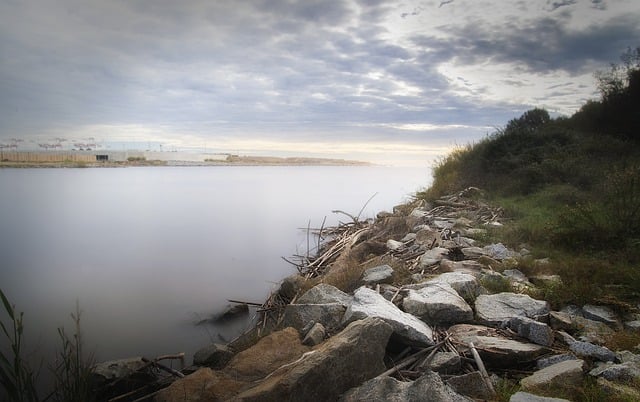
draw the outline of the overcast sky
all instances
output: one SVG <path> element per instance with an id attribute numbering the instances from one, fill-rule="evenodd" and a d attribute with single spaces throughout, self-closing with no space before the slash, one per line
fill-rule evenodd
<path id="1" fill-rule="evenodd" d="M 391 1 L 369 0 L 100 0 L 0 0 L 0 141 L 23 138 L 23 146 L 60 137 L 78 141 L 91 137 L 106 145 L 124 141 L 155 142 L 166 147 L 206 147 L 210 151 L 275 154 L 307 154 L 426 165 L 453 146 L 475 141 L 533 106 L 546 107 L 551 113 L 572 114 L 585 100 L 596 97 L 593 73 L 617 61 L 625 48 L 640 46 L 640 2 L 636 0 L 499 0 Z"/>

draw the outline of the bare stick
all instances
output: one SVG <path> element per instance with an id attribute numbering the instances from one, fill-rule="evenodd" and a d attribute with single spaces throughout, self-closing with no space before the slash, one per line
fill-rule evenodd
<path id="1" fill-rule="evenodd" d="M 326 220 L 326 216 L 325 216 L 321 225 L 318 235 L 317 245 L 317 249 L 316 253 L 318 253 L 320 251 L 320 247 L 322 238 L 322 234 Z"/>
<path id="2" fill-rule="evenodd" d="M 262 307 L 263 305 L 263 303 L 250 302 L 244 301 L 240 301 L 236 300 L 228 299 L 228 302 L 232 303 L 241 304 L 245 304 L 253 306 Z"/>
<path id="3" fill-rule="evenodd" d="M 357 221 L 360 217 L 362 213 L 371 200 L 379 193 L 376 192 L 371 196 L 363 206 L 359 212 L 356 218 L 356 223 Z"/>
<path id="4" fill-rule="evenodd" d="M 162 370 L 167 372 L 180 378 L 184 378 L 184 374 L 178 371 L 168 367 L 155 361 L 150 360 L 142 356 L 141 360 L 147 363 L 150 363 Z"/>
<path id="5" fill-rule="evenodd" d="M 496 394 L 495 390 L 484 365 L 480 357 L 480 356 L 472 342 L 469 342 L 469 346 L 475 361 L 477 365 L 481 375 L 492 396 L 495 396 Z"/>

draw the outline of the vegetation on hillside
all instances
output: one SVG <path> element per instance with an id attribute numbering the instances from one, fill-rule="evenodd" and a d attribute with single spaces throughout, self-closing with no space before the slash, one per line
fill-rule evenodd
<path id="1" fill-rule="evenodd" d="M 492 200 L 504 207 L 512 220 L 502 231 L 500 239 L 514 246 L 524 243 L 536 250 L 540 256 L 554 256 L 556 270 L 566 279 L 566 293 L 572 292 L 562 302 L 582 302 L 600 297 L 640 297 L 640 224 L 640 89 L 640 47 L 629 50 L 621 56 L 621 64 L 612 64 L 611 70 L 595 73 L 600 99 L 589 101 L 572 116 L 552 118 L 546 110 L 535 108 L 508 122 L 506 126 L 480 141 L 455 150 L 435 165 L 433 187 L 418 195 L 428 200 L 472 186 L 484 188 Z"/>

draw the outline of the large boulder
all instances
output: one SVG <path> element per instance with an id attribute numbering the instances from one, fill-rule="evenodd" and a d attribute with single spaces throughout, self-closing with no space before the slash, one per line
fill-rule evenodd
<path id="1" fill-rule="evenodd" d="M 514 317 L 522 316 L 535 319 L 549 313 L 549 307 L 547 301 L 536 300 L 527 295 L 508 292 L 504 292 L 490 295 L 481 295 L 476 299 L 475 306 L 477 318 L 481 322 L 490 325 L 499 325 L 509 320 Z"/>
<path id="2" fill-rule="evenodd" d="M 583 379 L 585 363 L 583 360 L 567 360 L 547 367 L 537 371 L 531 375 L 522 379 L 520 383 L 523 390 L 528 390 L 543 389 L 551 387 L 574 387 L 579 385 Z"/>
<path id="3" fill-rule="evenodd" d="M 418 401 L 427 400 L 431 402 L 471 402 L 471 400 L 458 394 L 447 385 L 443 383 L 439 376 L 433 372 L 428 372 L 413 382 L 400 381 L 390 377 L 377 377 L 368 381 L 356 388 L 351 389 L 342 396 L 340 402 L 383 401 Z"/>
<path id="4" fill-rule="evenodd" d="M 500 335 L 497 330 L 486 326 L 465 324 L 458 324 L 449 328 L 448 331 L 452 339 L 456 344 L 460 352 L 465 352 L 469 350 L 469 343 L 472 342 L 483 359 L 488 365 L 496 367 L 507 367 L 534 360 L 546 351 L 546 348 L 539 345 L 522 342 L 506 338 Z"/>
<path id="5" fill-rule="evenodd" d="M 306 292 L 300 297 L 296 301 L 297 304 L 329 304 L 338 303 L 347 306 L 351 303 L 353 297 L 331 285 L 322 283 L 315 286 Z"/>
<path id="6" fill-rule="evenodd" d="M 392 331 L 392 327 L 376 317 L 353 322 L 342 331 L 296 361 L 280 368 L 271 374 L 256 386 L 237 395 L 233 400 L 238 401 L 293 401 L 336 400 L 344 392 L 383 372 L 386 368 L 383 361 L 386 346 Z"/>
<path id="7" fill-rule="evenodd" d="M 304 328 L 311 322 L 320 323 L 326 328 L 336 328 L 340 326 L 343 317 L 346 310 L 344 305 L 337 303 L 329 304 L 290 304 L 285 307 L 283 318 L 283 325 L 286 327 L 293 327 L 302 333 Z"/>
<path id="8" fill-rule="evenodd" d="M 406 312 L 418 317 L 427 323 L 440 324 L 450 324 L 468 322 L 473 321 L 473 312 L 471 308 L 465 301 L 452 287 L 445 283 L 430 283 L 418 290 L 409 290 L 407 295 L 403 298 L 403 307 Z"/>
<path id="9" fill-rule="evenodd" d="M 426 324 L 414 316 L 403 311 L 375 291 L 362 286 L 354 292 L 354 300 L 347 310 L 344 316 L 344 323 L 348 323 L 370 317 L 379 318 L 390 324 L 393 329 L 393 336 L 400 341 L 409 345 L 422 346 L 429 346 L 434 344 L 432 329 Z"/>

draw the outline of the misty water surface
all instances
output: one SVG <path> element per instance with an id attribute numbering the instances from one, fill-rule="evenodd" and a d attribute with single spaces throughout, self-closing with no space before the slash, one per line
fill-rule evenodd
<path id="1" fill-rule="evenodd" d="M 158 168 L 92 169 L 0 169 L 1 200 L 0 205 L 0 287 L 25 315 L 28 349 L 46 355 L 57 342 L 56 328 L 63 325 L 72 330 L 69 314 L 74 311 L 77 299 L 82 311 L 82 326 L 86 347 L 101 360 L 143 355 L 150 357 L 168 353 L 185 352 L 189 355 L 212 340 L 220 341 L 218 334 L 231 339 L 246 322 L 231 327 L 195 326 L 195 322 L 223 309 L 229 298 L 262 302 L 280 279 L 295 270 L 280 258 L 304 251 L 307 237 L 299 228 L 320 225 L 324 216 L 332 224 L 345 217 L 332 214 L 331 210 L 337 209 L 356 214 L 371 196 L 377 192 L 362 215 L 370 217 L 407 199 L 409 194 L 426 185 L 430 178 L 428 169 L 372 167 L 164 167 Z"/>

